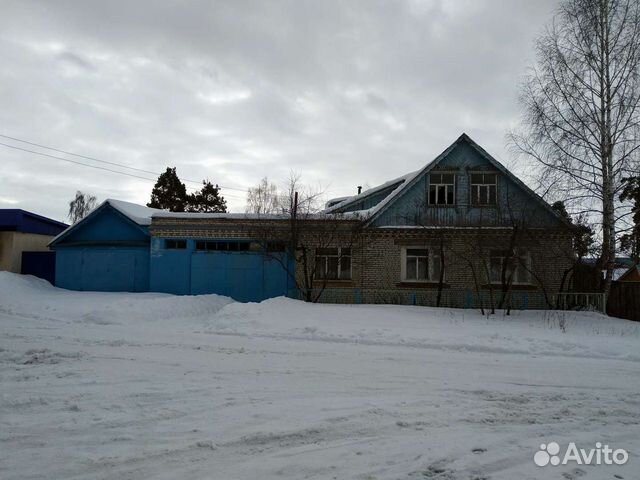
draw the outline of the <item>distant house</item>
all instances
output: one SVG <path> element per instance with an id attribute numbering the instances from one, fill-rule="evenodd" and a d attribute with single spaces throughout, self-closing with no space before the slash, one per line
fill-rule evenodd
<path id="1" fill-rule="evenodd" d="M 31 255 L 27 259 L 29 270 L 23 272 L 23 257 L 26 252 L 48 252 L 48 243 L 58 234 L 69 226 L 64 223 L 20 209 L 0 209 L 0 269 L 16 273 L 35 273 L 41 265 L 37 265 L 40 261 L 53 265 L 53 256 Z"/>
<path id="2" fill-rule="evenodd" d="M 219 293 L 249 302 L 280 295 L 300 296 L 300 278 L 312 272 L 312 286 L 321 302 L 436 304 L 460 307 L 507 303 L 516 308 L 541 308 L 547 306 L 560 288 L 563 277 L 575 262 L 570 229 L 549 205 L 464 133 L 440 155 L 418 170 L 358 194 L 329 201 L 324 213 L 297 218 L 297 236 L 307 243 L 298 249 L 313 257 L 308 262 L 292 261 L 284 247 L 290 239 L 291 218 L 274 215 L 170 213 L 110 200 L 50 244 L 58 253 L 58 283 L 66 288 L 108 290 L 148 290 L 182 294 Z M 325 226 L 335 225 L 330 233 Z"/>
<path id="3" fill-rule="evenodd" d="M 626 269 L 616 276 L 614 276 L 614 280 L 618 282 L 625 283 L 640 283 L 640 265 L 636 264 Z"/>

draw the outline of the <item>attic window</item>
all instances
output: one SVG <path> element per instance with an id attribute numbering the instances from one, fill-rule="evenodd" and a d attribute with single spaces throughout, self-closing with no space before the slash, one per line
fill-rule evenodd
<path id="1" fill-rule="evenodd" d="M 429 177 L 429 205 L 455 205 L 455 177 L 453 173 L 431 173 Z"/>
<path id="2" fill-rule="evenodd" d="M 497 173 L 471 173 L 471 201 L 472 205 L 481 206 L 487 206 L 496 205 L 497 197 Z"/>

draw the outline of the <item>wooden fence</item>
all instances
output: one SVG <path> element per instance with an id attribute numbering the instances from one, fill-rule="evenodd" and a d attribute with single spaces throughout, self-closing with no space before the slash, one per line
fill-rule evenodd
<path id="1" fill-rule="evenodd" d="M 640 283 L 635 283 L 613 282 L 610 292 L 607 307 L 607 313 L 612 316 L 631 320 L 640 321 Z"/>
<path id="2" fill-rule="evenodd" d="M 587 293 L 573 292 L 567 292 L 563 293 L 558 293 L 556 296 L 555 305 L 558 310 L 593 310 L 604 313 L 605 299 L 605 295 L 602 293 L 595 293 L 591 292 Z"/>

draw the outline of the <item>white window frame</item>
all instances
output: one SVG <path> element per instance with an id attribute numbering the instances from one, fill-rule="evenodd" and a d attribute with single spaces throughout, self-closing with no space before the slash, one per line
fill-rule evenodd
<path id="1" fill-rule="evenodd" d="M 491 171 L 469 171 L 470 201 L 471 206 L 478 207 L 486 207 L 497 206 L 498 202 L 498 173 Z M 492 203 L 479 203 L 481 189 L 487 189 L 487 199 L 489 198 L 488 192 L 490 192 L 490 187 L 495 187 L 495 201 Z M 483 175 L 483 183 L 473 183 L 473 175 Z M 494 175 L 495 179 L 494 183 L 487 183 L 484 179 L 484 175 Z"/>
<path id="2" fill-rule="evenodd" d="M 517 262 L 515 266 L 516 272 L 516 276 L 511 283 L 511 285 L 531 285 L 532 277 L 531 272 L 532 260 L 530 251 L 526 250 L 519 250 L 516 255 L 512 257 L 513 261 Z M 502 278 L 493 279 L 493 275 L 492 260 L 495 258 L 501 258 L 501 270 L 507 255 L 496 255 L 492 252 L 489 259 L 489 271 L 491 276 L 490 283 L 493 285 L 502 285 Z M 526 277 L 525 282 L 518 278 L 518 269 L 523 269 L 524 273 Z"/>
<path id="3" fill-rule="evenodd" d="M 404 283 L 439 283 L 439 276 L 434 276 L 436 269 L 436 261 L 438 265 L 437 269 L 439 270 L 440 266 L 440 254 L 439 249 L 423 245 L 419 245 L 415 246 L 403 246 L 401 249 L 401 281 Z M 407 250 L 427 250 L 427 279 L 407 279 Z M 443 282 L 446 281 L 446 267 L 443 277 Z"/>
<path id="4" fill-rule="evenodd" d="M 352 273 L 353 269 L 353 251 L 351 247 L 323 247 L 321 248 L 316 248 L 314 259 L 314 280 L 321 281 L 351 281 L 353 277 Z M 325 257 L 325 272 L 328 271 L 328 264 L 329 258 L 338 258 L 338 263 L 337 278 L 326 278 L 318 275 L 319 273 L 316 266 L 318 257 Z M 349 274 L 348 278 L 341 278 L 342 274 L 342 267 L 341 263 L 343 259 L 349 257 Z M 337 249 L 337 255 L 318 254 L 318 250 L 324 250 L 327 249 Z M 344 255 L 343 252 L 344 249 L 350 250 L 349 255 Z"/>
<path id="5" fill-rule="evenodd" d="M 442 207 L 455 206 L 456 204 L 456 172 L 446 171 L 429 172 L 429 179 L 427 193 L 428 204 L 430 205 Z M 434 203 L 431 202 L 431 186 L 445 186 L 445 200 L 446 202 L 447 194 L 450 187 L 453 191 L 453 203 L 437 203 L 439 189 L 436 187 L 436 202 Z M 432 175 L 452 175 L 453 179 L 453 183 L 432 182 Z"/>

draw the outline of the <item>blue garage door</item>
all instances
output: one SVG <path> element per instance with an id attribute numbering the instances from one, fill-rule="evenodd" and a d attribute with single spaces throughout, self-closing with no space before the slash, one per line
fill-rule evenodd
<path id="1" fill-rule="evenodd" d="M 108 247 L 88 247 L 86 248 L 61 248 L 57 250 L 57 261 L 56 280 L 57 286 L 73 290 L 96 291 L 124 291 L 135 292 L 148 291 L 149 265 L 149 253 L 147 248 L 143 247 L 138 248 Z"/>
<path id="2" fill-rule="evenodd" d="M 251 252 L 193 252 L 191 259 L 191 294 L 198 294 L 215 293 L 231 297 L 238 301 L 245 302 L 256 302 L 269 298 L 287 295 L 289 280 L 287 271 L 282 262 L 269 255 Z M 285 254 L 277 254 L 283 260 Z"/>

